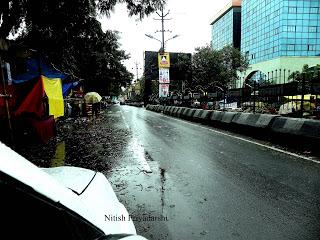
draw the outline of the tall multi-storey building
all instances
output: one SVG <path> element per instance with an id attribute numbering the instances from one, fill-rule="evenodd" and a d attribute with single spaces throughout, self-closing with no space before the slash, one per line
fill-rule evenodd
<path id="1" fill-rule="evenodd" d="M 213 49 L 217 49 L 218 50 L 222 48 L 227 45 L 232 45 L 236 48 L 240 49 L 241 31 L 241 0 L 232 0 L 220 11 L 215 15 L 211 22 L 212 30 L 212 40 L 211 44 Z"/>
<path id="2" fill-rule="evenodd" d="M 242 0 L 241 45 L 241 51 L 248 55 L 250 62 L 250 67 L 242 76 L 238 86 L 242 86 L 245 80 L 252 78 L 258 81 L 267 81 L 273 83 L 285 83 L 290 72 L 302 69 L 304 64 L 308 64 L 310 67 L 320 63 L 320 0 Z"/>

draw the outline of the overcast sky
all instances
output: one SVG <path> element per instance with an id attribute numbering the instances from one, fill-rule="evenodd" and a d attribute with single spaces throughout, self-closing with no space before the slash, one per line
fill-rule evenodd
<path id="1" fill-rule="evenodd" d="M 180 36 L 168 41 L 166 47 L 166 52 L 194 52 L 195 47 L 203 46 L 210 43 L 211 28 L 210 27 L 210 21 L 215 15 L 229 0 L 167 0 L 167 5 L 164 12 L 171 11 L 167 17 L 172 19 L 165 22 L 165 30 L 169 30 L 173 33 L 165 33 L 165 40 L 177 34 Z M 120 38 L 121 48 L 131 55 L 131 59 L 125 62 L 128 70 L 135 74 L 136 79 L 136 73 L 135 62 L 137 62 L 139 67 L 138 75 L 140 77 L 143 72 L 143 51 L 158 51 L 161 46 L 160 42 L 145 36 L 145 34 L 150 34 L 161 41 L 161 33 L 154 33 L 158 30 L 161 30 L 161 21 L 154 20 L 154 18 L 159 18 L 156 13 L 153 14 L 141 21 L 136 17 L 128 17 L 126 6 L 119 3 L 109 18 L 102 18 L 101 21 L 103 30 L 109 29 L 120 31 Z"/>

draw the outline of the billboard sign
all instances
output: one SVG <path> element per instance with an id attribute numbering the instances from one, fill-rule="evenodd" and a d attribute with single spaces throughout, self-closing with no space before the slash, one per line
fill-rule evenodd
<path id="1" fill-rule="evenodd" d="M 160 85 L 162 83 L 170 83 L 169 74 L 169 68 L 160 68 L 159 71 L 159 81 Z"/>
<path id="2" fill-rule="evenodd" d="M 168 97 L 169 95 L 169 84 L 159 84 L 159 97 Z"/>
<path id="3" fill-rule="evenodd" d="M 158 64 L 159 68 L 170 68 L 170 58 L 169 53 L 159 53 L 158 56 Z"/>

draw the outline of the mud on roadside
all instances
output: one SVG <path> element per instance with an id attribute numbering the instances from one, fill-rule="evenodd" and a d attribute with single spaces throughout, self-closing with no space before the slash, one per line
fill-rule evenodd
<path id="1" fill-rule="evenodd" d="M 118 129 L 113 127 L 113 124 L 118 120 L 104 112 L 98 118 L 90 119 L 86 117 L 74 118 L 68 118 L 57 122 L 57 136 L 51 140 L 46 144 L 35 143 L 31 144 L 25 143 L 24 147 L 19 145 L 16 149 L 17 152 L 36 165 L 40 167 L 49 167 L 65 165 L 81 167 L 87 168 L 98 171 L 105 171 L 111 169 L 113 165 L 121 158 L 122 150 L 126 146 L 129 133 L 129 129 Z"/>

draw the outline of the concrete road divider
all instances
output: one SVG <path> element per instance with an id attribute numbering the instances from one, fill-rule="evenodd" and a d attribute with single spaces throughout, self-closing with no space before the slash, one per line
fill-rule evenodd
<path id="1" fill-rule="evenodd" d="M 192 117 L 192 120 L 197 121 L 200 119 L 199 117 L 202 113 L 203 110 L 201 109 L 196 109 Z"/>
<path id="2" fill-rule="evenodd" d="M 194 114 L 196 110 L 197 109 L 194 109 L 190 108 L 188 112 L 187 110 L 186 117 L 187 120 L 192 120 Z"/>
<path id="3" fill-rule="evenodd" d="M 181 118 L 186 119 L 187 117 L 188 112 L 192 109 L 188 108 L 185 108 L 181 114 Z"/>
<path id="4" fill-rule="evenodd" d="M 213 112 L 213 110 L 202 110 L 202 111 L 199 117 L 201 122 L 204 123 L 208 123 L 209 120 L 211 115 Z"/>
<path id="5" fill-rule="evenodd" d="M 213 111 L 213 112 L 210 117 L 210 120 L 213 122 L 221 122 L 222 120 L 222 119 L 224 112 L 220 111 Z"/>
<path id="6" fill-rule="evenodd" d="M 173 116 L 173 113 L 176 108 L 174 105 L 171 109 L 170 107 L 169 114 L 171 116 Z"/>
<path id="7" fill-rule="evenodd" d="M 172 115 L 172 116 L 177 117 L 177 112 L 179 111 L 180 107 L 176 107 L 173 112 Z"/>
<path id="8" fill-rule="evenodd" d="M 229 112 L 217 111 L 213 111 L 213 112 L 210 117 L 211 122 L 216 123 L 220 123 L 227 124 L 231 123 L 233 119 L 236 114 L 236 112 Z"/>
<path id="9" fill-rule="evenodd" d="M 166 114 L 168 114 L 169 108 L 172 106 L 165 106 L 163 113 Z"/>
<path id="10" fill-rule="evenodd" d="M 238 113 L 233 117 L 232 122 L 233 124 L 245 126 L 255 128 L 260 128 L 265 129 L 269 127 L 270 128 L 272 123 L 275 118 L 279 117 L 279 115 L 264 114 L 242 113 Z"/>
<path id="11" fill-rule="evenodd" d="M 221 122 L 224 123 L 230 124 L 237 113 L 235 112 L 224 112 L 222 117 Z"/>
<path id="12" fill-rule="evenodd" d="M 162 105 L 160 105 L 159 110 L 159 112 L 163 112 L 164 108 L 164 106 Z"/>
<path id="13" fill-rule="evenodd" d="M 282 134 L 300 136 L 306 138 L 313 139 L 319 141 L 320 139 L 320 121 L 318 120 L 307 119 L 295 118 L 280 117 L 275 119 L 272 125 L 271 130 L 273 132 Z"/>
<path id="14" fill-rule="evenodd" d="M 167 111 L 165 113 L 166 115 L 170 115 L 170 112 L 173 107 L 174 106 L 168 106 Z"/>
<path id="15" fill-rule="evenodd" d="M 181 118 L 182 118 L 182 115 L 183 111 L 187 108 L 185 107 L 179 107 L 179 108 L 176 114 L 176 117 Z"/>

